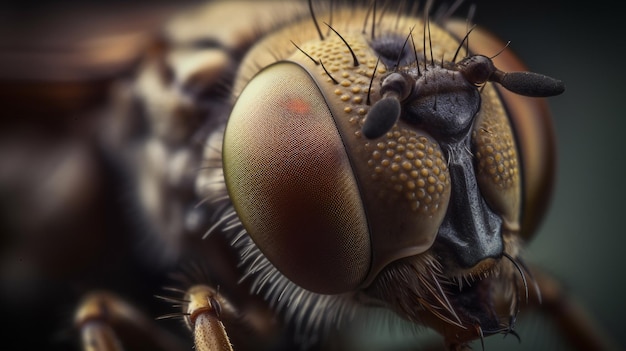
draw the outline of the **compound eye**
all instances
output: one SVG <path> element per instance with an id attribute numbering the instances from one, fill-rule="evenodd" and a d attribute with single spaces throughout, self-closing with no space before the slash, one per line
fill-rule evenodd
<path id="1" fill-rule="evenodd" d="M 370 269 L 371 251 L 368 227 L 357 183 L 342 140 L 325 99 L 315 82 L 303 68 L 293 63 L 280 62 L 266 68 L 250 81 L 237 100 L 226 129 L 223 148 L 224 174 L 229 195 L 242 224 L 262 252 L 276 268 L 290 280 L 306 289 L 320 293 L 338 293 L 353 290 L 362 283 Z"/>

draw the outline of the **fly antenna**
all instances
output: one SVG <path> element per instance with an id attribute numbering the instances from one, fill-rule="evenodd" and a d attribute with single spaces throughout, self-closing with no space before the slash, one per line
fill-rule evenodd
<path id="1" fill-rule="evenodd" d="M 531 97 L 547 97 L 561 94 L 565 90 L 565 86 L 563 82 L 555 78 L 532 72 L 503 72 L 496 68 L 490 58 L 482 55 L 473 55 L 466 58 L 456 65 L 456 69 L 472 84 L 481 84 L 487 81 L 495 82 L 510 91 L 520 95 Z"/>

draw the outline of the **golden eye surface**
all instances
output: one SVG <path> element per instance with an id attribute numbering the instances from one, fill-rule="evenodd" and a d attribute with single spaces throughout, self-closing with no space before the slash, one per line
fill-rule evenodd
<path id="1" fill-rule="evenodd" d="M 310 290 L 327 293 L 346 291 L 354 288 L 362 282 L 370 266 L 370 244 L 366 218 L 358 188 L 347 154 L 328 107 L 319 89 L 303 69 L 292 63 L 278 63 L 267 68 L 252 80 L 239 97 L 231 115 L 224 142 L 224 169 L 227 186 L 235 208 L 242 222 L 255 242 L 273 264 L 277 266 L 289 279 Z"/>

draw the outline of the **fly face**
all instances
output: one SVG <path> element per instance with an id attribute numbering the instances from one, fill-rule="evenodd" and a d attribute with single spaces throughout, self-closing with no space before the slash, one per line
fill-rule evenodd
<path id="1" fill-rule="evenodd" d="M 391 309 L 407 320 L 428 325 L 442 333 L 451 347 L 488 334 L 512 332 L 520 291 L 528 293 L 527 271 L 518 254 L 527 235 L 521 225 L 537 219 L 526 219 L 524 209 L 538 199 L 532 184 L 551 175 L 549 169 L 533 170 L 527 179 L 524 158 L 536 156 L 537 151 L 526 147 L 532 140 L 519 141 L 515 131 L 518 115 L 509 114 L 498 89 L 528 96 L 560 95 L 564 88 L 560 81 L 531 72 L 503 73 L 490 58 L 466 52 L 463 41 L 446 29 L 445 19 L 438 25 L 417 17 L 386 14 L 378 16 L 367 10 L 332 10 L 334 25 L 321 26 L 315 15 L 275 33 L 251 50 L 240 71 L 235 89 L 237 96 L 224 136 L 223 151 L 224 178 L 232 206 L 223 212 L 224 219 L 235 217 L 236 246 L 244 247 L 241 260 L 248 263 L 248 275 L 254 277 L 256 291 L 267 291 L 268 298 L 281 306 L 280 299 L 309 301 L 299 307 L 285 306 L 288 311 L 301 308 L 311 311 L 328 310 L 329 319 L 364 300 Z M 550 124 L 547 113 L 536 119 L 538 125 Z M 376 23 L 369 32 L 362 29 L 367 20 Z M 479 40 L 493 40 L 480 33 L 473 34 Z M 265 68 L 251 75 L 253 65 Z M 273 46 L 271 58 L 263 53 Z"/>

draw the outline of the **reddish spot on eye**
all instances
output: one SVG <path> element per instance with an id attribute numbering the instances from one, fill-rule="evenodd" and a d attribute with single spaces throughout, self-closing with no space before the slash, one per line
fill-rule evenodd
<path id="1" fill-rule="evenodd" d="M 308 114 L 310 111 L 310 104 L 305 101 L 301 99 L 296 98 L 292 98 L 292 99 L 287 100 L 286 105 L 287 110 L 292 113 L 297 114 Z"/>

